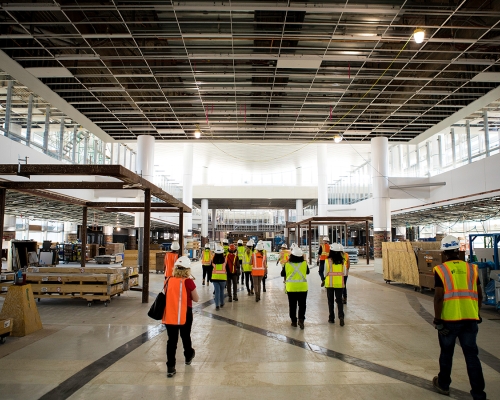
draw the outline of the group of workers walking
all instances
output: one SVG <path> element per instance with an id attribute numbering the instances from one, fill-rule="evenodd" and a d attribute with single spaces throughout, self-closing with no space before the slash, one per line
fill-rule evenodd
<path id="1" fill-rule="evenodd" d="M 459 240 L 452 236 L 446 236 L 440 244 L 446 261 L 434 268 L 435 280 L 434 323 L 437 330 L 441 353 L 439 359 L 440 372 L 432 381 L 434 387 L 440 394 L 449 395 L 454 348 L 458 338 L 465 357 L 471 388 L 471 396 L 477 400 L 486 400 L 485 383 L 476 342 L 479 324 L 482 320 L 479 314 L 482 301 L 482 290 L 476 265 L 459 260 Z M 267 277 L 267 257 L 262 240 L 255 245 L 251 240 L 244 247 L 241 239 L 236 246 L 225 241 L 212 252 L 207 244 L 202 255 L 203 285 L 213 282 L 216 310 L 224 307 L 224 290 L 227 284 L 229 302 L 238 301 L 237 287 L 240 275 L 245 278 L 247 293 L 251 296 L 255 295 L 256 303 L 261 299 L 260 289 Z M 166 327 L 168 336 L 167 347 L 167 377 L 175 376 L 175 356 L 179 333 L 183 343 L 185 364 L 190 365 L 196 353 L 192 347 L 190 335 L 193 318 L 192 303 L 200 299 L 191 275 L 190 260 L 186 257 L 178 257 L 179 246 L 174 243 L 165 257 L 165 290 L 167 304 L 162 321 Z M 345 325 L 343 305 L 347 302 L 346 285 L 349 267 L 349 258 L 342 245 L 337 243 L 330 244 L 326 236 L 320 249 L 318 262 L 321 286 L 326 288 L 329 312 L 328 323 L 335 323 L 335 302 L 337 306 L 340 327 Z M 282 267 L 281 276 L 285 277 L 285 287 L 288 297 L 291 326 L 304 329 L 308 284 L 306 276 L 311 272 L 300 247 L 293 244 L 289 251 L 283 244 L 278 261 Z"/>

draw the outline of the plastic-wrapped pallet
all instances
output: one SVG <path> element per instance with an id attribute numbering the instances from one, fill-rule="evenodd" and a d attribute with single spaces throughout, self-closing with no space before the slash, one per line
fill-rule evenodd
<path id="1" fill-rule="evenodd" d="M 351 263 L 357 264 L 358 262 L 358 249 L 354 247 L 344 247 L 344 252 L 345 252 L 349 255 L 349 259 Z"/>

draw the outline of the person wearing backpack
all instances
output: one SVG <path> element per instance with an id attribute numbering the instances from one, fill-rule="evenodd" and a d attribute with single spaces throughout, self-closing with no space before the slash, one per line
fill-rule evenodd
<path id="1" fill-rule="evenodd" d="M 214 256 L 212 260 L 212 276 L 211 280 L 214 286 L 215 301 L 216 309 L 217 311 L 224 306 L 224 291 L 226 284 L 227 278 L 226 263 L 226 259 L 224 255 L 224 250 L 221 246 L 217 246 L 215 250 Z"/>
<path id="2" fill-rule="evenodd" d="M 183 344 L 185 361 L 185 365 L 190 365 L 195 355 L 195 351 L 192 347 L 191 336 L 190 336 L 193 319 L 192 302 L 198 302 L 199 298 L 194 281 L 190 278 L 191 274 L 190 261 L 188 257 L 184 256 L 177 259 L 174 266 L 173 276 L 168 278 L 166 282 L 166 305 L 162 321 L 166 328 L 168 337 L 166 350 L 167 360 L 167 377 L 173 377 L 176 373 L 176 353 L 179 333 Z"/>
<path id="3" fill-rule="evenodd" d="M 298 247 L 294 247 L 288 260 L 283 267 L 280 275 L 285 278 L 286 290 L 288 297 L 290 318 L 291 318 L 291 327 L 297 327 L 297 321 L 300 329 L 304 329 L 304 325 L 308 287 L 307 279 L 306 275 L 310 272 L 307 263 L 304 259 L 302 250 Z M 298 322 L 297 319 L 297 304 L 298 306 Z"/>

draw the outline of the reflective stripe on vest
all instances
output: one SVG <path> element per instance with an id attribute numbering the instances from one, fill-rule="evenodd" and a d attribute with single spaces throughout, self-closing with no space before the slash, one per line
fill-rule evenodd
<path id="1" fill-rule="evenodd" d="M 257 252 L 259 253 L 254 253 L 253 257 L 252 272 L 252 276 L 264 276 L 265 274 L 264 258 L 264 254 Z"/>
<path id="2" fill-rule="evenodd" d="M 185 287 L 185 282 L 186 278 L 177 278 L 173 277 L 168 279 L 166 295 L 166 305 L 162 321 L 162 323 L 170 325 L 183 325 L 186 323 L 187 309 L 187 291 Z"/>
<path id="3" fill-rule="evenodd" d="M 280 255 L 280 263 L 283 267 L 288 262 L 290 255 L 290 251 L 288 250 L 281 250 Z"/>
<path id="4" fill-rule="evenodd" d="M 237 252 L 239 260 L 241 261 L 243 260 L 243 256 L 245 252 L 245 246 L 241 245 L 237 247 Z"/>
<path id="5" fill-rule="evenodd" d="M 325 259 L 325 287 L 330 288 L 344 288 L 344 270 L 345 264 L 333 264 L 333 261 L 330 259 Z"/>
<path id="6" fill-rule="evenodd" d="M 445 321 L 478 320 L 479 313 L 477 284 L 478 274 L 476 266 L 462 261 L 449 261 L 435 267 L 434 270 L 442 280 L 444 288 L 444 298 L 441 318 Z"/>
<path id="7" fill-rule="evenodd" d="M 234 274 L 238 272 L 236 268 L 236 264 L 237 256 L 235 253 L 229 253 L 227 257 L 226 256 L 226 261 L 229 273 Z"/>
<path id="8" fill-rule="evenodd" d="M 229 247 L 228 245 L 224 245 L 223 248 L 224 253 L 223 251 L 224 256 L 228 256 L 227 255 L 229 252 Z"/>
<path id="9" fill-rule="evenodd" d="M 212 262 L 213 267 L 212 274 L 212 280 L 221 280 L 226 281 L 227 279 L 226 265 L 226 261 L 222 264 L 213 264 Z"/>
<path id="10" fill-rule="evenodd" d="M 307 279 L 305 275 L 307 274 L 307 264 L 305 260 L 301 263 L 292 263 L 288 262 L 285 266 L 286 277 L 286 292 L 306 292 L 308 289 Z"/>
<path id="11" fill-rule="evenodd" d="M 203 254 L 202 263 L 204 265 L 210 265 L 211 261 L 211 251 L 209 250 L 204 250 Z"/>
<path id="12" fill-rule="evenodd" d="M 320 256 L 320 260 L 326 260 L 329 256 L 330 249 L 330 245 L 328 243 L 324 243 L 322 246 L 322 252 Z"/>
<path id="13" fill-rule="evenodd" d="M 252 253 L 249 254 L 248 255 L 246 251 L 243 256 L 243 265 L 242 265 L 244 273 L 245 272 L 251 272 L 252 270 Z"/>
<path id="14" fill-rule="evenodd" d="M 169 278 L 173 276 L 174 265 L 179 256 L 177 253 L 167 252 L 165 256 L 164 262 L 165 264 L 165 278 Z"/>

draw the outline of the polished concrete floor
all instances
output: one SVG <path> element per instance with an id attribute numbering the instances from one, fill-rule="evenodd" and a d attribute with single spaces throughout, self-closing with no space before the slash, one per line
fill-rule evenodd
<path id="1" fill-rule="evenodd" d="M 326 293 L 321 287 L 316 267 L 310 273 L 305 330 L 290 327 L 287 298 L 278 266 L 271 265 L 266 292 L 259 303 L 242 291 L 238 302 L 228 303 L 218 312 L 212 302 L 212 287 L 201 286 L 201 266 L 195 262 L 193 269 L 201 299 L 195 310 L 192 337 L 196 355 L 191 366 L 185 366 L 180 340 L 177 356 L 177 375 L 171 379 L 166 377 L 165 354 L 167 336 L 161 325 L 147 317 L 149 305 L 141 303 L 141 293 L 130 291 L 113 299 L 107 308 L 98 303 L 88 308 L 85 301 L 44 300 L 37 304 L 45 329 L 24 338 L 8 338 L 5 344 L 0 346 L 0 399 L 227 399 L 341 399 L 441 399 L 441 395 L 434 392 L 430 380 L 437 374 L 439 349 L 436 331 L 430 323 L 433 304 L 431 293 L 420 294 L 403 285 L 385 284 L 381 276 L 373 273 L 373 267 L 353 266 L 348 282 L 349 301 L 346 307 L 346 326 L 328 324 Z M 500 399 L 500 314 L 485 309 L 478 339 L 481 350 L 487 392 L 490 399 Z M 470 399 L 466 369 L 461 350 L 456 347 L 451 398 Z M 151 274 L 151 303 L 161 287 L 161 275 Z"/>

